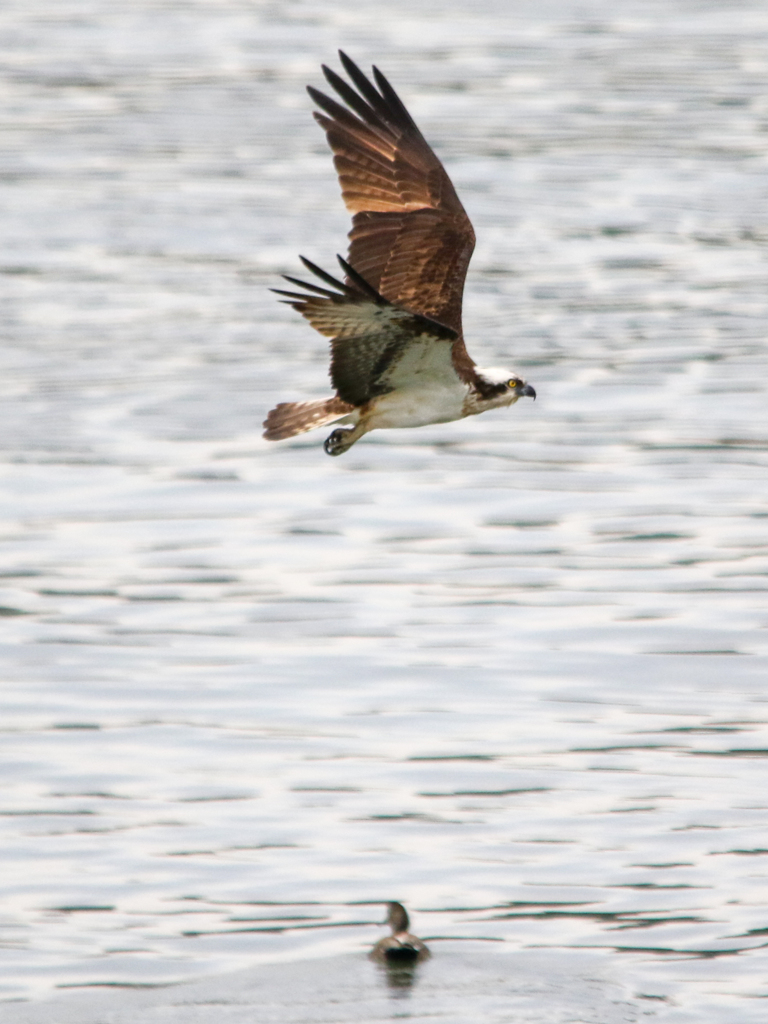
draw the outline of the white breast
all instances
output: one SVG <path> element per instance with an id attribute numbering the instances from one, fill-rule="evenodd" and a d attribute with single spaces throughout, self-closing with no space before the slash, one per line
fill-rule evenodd
<path id="1" fill-rule="evenodd" d="M 393 388 L 392 392 L 373 400 L 367 418 L 373 428 L 415 427 L 435 423 L 448 422 L 462 417 L 464 404 L 469 389 L 457 376 L 451 361 L 451 342 L 428 338 L 409 345 L 381 378 L 382 382 Z"/>
<path id="2" fill-rule="evenodd" d="M 415 427 L 461 419 L 464 414 L 463 410 L 468 388 L 457 379 L 453 387 L 430 387 L 401 389 L 376 399 L 371 403 L 369 412 L 366 418 L 371 425 L 369 429 L 384 428 Z"/>

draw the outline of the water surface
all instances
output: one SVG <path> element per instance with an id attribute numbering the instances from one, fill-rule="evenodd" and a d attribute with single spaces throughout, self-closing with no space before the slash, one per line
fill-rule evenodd
<path id="1" fill-rule="evenodd" d="M 589 951 L 595 1020 L 617 984 L 629 1019 L 759 1021 L 766 1010 L 768 573 L 766 319 L 768 14 L 762 4 L 590 2 L 391 5 L 388 14 L 345 1 L 323 4 L 138 0 L 122 10 L 94 0 L 7 4 L 0 21 L 4 49 L 3 262 L 2 472 L 6 499 L 0 556 L 3 622 L 2 999 L 44 998 L 84 986 L 168 985 L 291 960 L 312 1002 L 311 958 L 358 964 L 381 933 L 382 900 L 403 899 L 435 953 L 465 964 L 467 985 L 455 994 L 457 1021 L 480 1011 L 479 949 L 494 957 L 535 956 L 532 975 L 571 978 Z M 535 383 L 539 400 L 458 424 L 371 435 L 337 461 L 323 455 L 321 432 L 275 446 L 261 440 L 261 419 L 274 402 L 326 394 L 327 344 L 267 290 L 298 269 L 298 251 L 329 267 L 348 227 L 328 155 L 303 90 L 340 44 L 364 65 L 375 59 L 395 82 L 455 181 L 479 236 L 465 300 L 468 347 L 482 365 L 507 365 Z M 429 1012 L 427 971 L 413 1018 Z"/>

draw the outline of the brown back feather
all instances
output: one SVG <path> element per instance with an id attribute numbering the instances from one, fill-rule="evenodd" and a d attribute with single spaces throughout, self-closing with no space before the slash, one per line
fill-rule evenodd
<path id="1" fill-rule="evenodd" d="M 464 280 L 475 242 L 474 231 L 449 178 L 386 78 L 374 67 L 375 86 L 346 55 L 340 52 L 341 62 L 358 91 L 324 65 L 326 80 L 354 112 L 314 89 L 307 90 L 323 112 L 314 115 L 326 132 L 347 207 L 353 214 L 348 262 L 374 287 L 389 300 L 453 328 L 459 335 L 452 354 L 456 370 L 464 380 L 474 381 L 473 365 L 461 338 L 461 315 Z"/>

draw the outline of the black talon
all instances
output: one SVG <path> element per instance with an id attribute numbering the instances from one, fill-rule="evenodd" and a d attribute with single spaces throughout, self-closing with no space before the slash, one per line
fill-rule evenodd
<path id="1" fill-rule="evenodd" d="M 346 446 L 342 447 L 344 438 L 353 431 L 350 429 L 336 428 L 324 442 L 324 449 L 327 454 L 333 456 L 337 456 L 341 454 L 346 450 Z"/>

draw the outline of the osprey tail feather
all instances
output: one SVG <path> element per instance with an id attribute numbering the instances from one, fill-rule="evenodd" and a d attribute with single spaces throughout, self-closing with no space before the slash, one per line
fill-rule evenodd
<path id="1" fill-rule="evenodd" d="M 263 436 L 268 440 L 280 440 L 294 436 L 335 421 L 350 413 L 355 407 L 337 397 L 308 402 L 292 403 L 281 403 L 269 412 L 263 425 L 265 429 Z"/>

